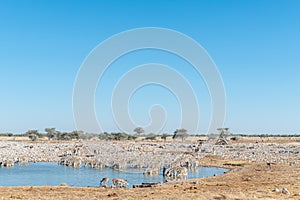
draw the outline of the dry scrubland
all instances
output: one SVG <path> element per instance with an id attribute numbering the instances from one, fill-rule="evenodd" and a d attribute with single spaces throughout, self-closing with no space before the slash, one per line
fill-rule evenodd
<path id="1" fill-rule="evenodd" d="M 23 141 L 0 141 L 0 157 L 2 161 L 9 160 L 22 162 L 35 161 L 59 161 L 63 158 L 75 158 L 83 162 L 97 162 L 104 166 L 112 167 L 115 163 L 120 168 L 124 163 L 137 168 L 146 165 L 151 168 L 158 167 L 175 160 L 182 161 L 188 160 L 192 162 L 196 160 L 199 165 L 224 167 L 232 169 L 228 173 L 218 176 L 201 179 L 163 183 L 151 188 L 137 188 L 133 189 L 119 188 L 75 188 L 63 186 L 23 187 L 0 187 L 0 196 L 4 199 L 254 199 L 258 198 L 265 199 L 300 199 L 300 138 L 272 138 L 264 139 L 243 137 L 236 141 L 230 141 L 229 145 L 213 145 L 212 141 L 200 145 L 194 140 L 184 142 L 162 141 L 120 141 L 116 142 L 96 141 L 78 141 L 66 142 L 44 141 L 37 142 Z M 281 193 L 283 188 L 287 189 L 290 194 Z M 276 187 L 278 191 L 274 191 Z"/>

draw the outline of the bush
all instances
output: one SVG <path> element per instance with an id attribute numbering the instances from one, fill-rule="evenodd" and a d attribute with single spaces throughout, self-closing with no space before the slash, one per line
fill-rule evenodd
<path id="1" fill-rule="evenodd" d="M 111 140 L 111 135 L 109 133 L 105 132 L 104 133 L 100 133 L 98 137 L 99 139 L 104 140 Z"/>
<path id="2" fill-rule="evenodd" d="M 167 137 L 172 136 L 166 133 L 163 133 L 161 136 L 161 140 L 162 138 L 165 142 L 167 138 Z"/>
<path id="3" fill-rule="evenodd" d="M 60 183 L 60 186 L 65 187 L 69 186 L 66 184 L 68 183 Z"/>
<path id="4" fill-rule="evenodd" d="M 138 136 L 130 134 L 128 134 L 128 138 L 126 139 L 131 140 L 136 140 L 134 139 L 138 138 Z"/>
<path id="5" fill-rule="evenodd" d="M 156 140 L 157 135 L 156 135 L 152 133 L 148 134 L 145 136 L 145 139 L 150 140 Z"/>
<path id="6" fill-rule="evenodd" d="M 29 134 L 28 136 L 32 141 L 36 141 L 38 138 L 39 137 L 35 134 Z"/>
<path id="7" fill-rule="evenodd" d="M 128 134 L 124 133 L 111 133 L 112 139 L 115 140 L 127 140 L 128 138 Z"/>

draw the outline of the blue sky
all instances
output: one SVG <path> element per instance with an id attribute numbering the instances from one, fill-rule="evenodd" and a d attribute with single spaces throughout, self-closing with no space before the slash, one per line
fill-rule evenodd
<path id="1" fill-rule="evenodd" d="M 133 1 L 75 1 L 1 0 L 0 5 L 0 128 L 0 132 L 14 132 L 21 133 L 31 129 L 42 130 L 47 127 L 55 127 L 60 130 L 69 131 L 75 129 L 72 111 L 72 95 L 75 78 L 81 64 L 91 50 L 101 42 L 114 34 L 130 29 L 144 27 L 163 27 L 179 31 L 193 38 L 206 49 L 216 64 L 224 81 L 227 97 L 227 112 L 225 125 L 231 128 L 232 132 L 243 133 L 299 133 L 300 105 L 299 79 L 300 69 L 299 49 L 300 43 L 300 2 L 296 0 L 278 1 L 274 0 L 240 1 Z M 118 130 L 111 118 L 110 103 L 111 91 L 119 77 L 125 72 L 139 64 L 154 62 L 167 64 L 182 73 L 190 82 L 198 97 L 201 117 L 199 132 L 203 132 L 208 124 L 210 113 L 209 95 L 201 77 L 196 77 L 191 67 L 184 67 L 189 65 L 172 55 L 156 51 L 141 51 L 120 59 L 106 72 L 97 89 L 95 107 L 103 128 L 108 131 Z M 141 89 L 134 94 L 129 108 L 133 119 L 143 126 L 149 122 L 147 111 L 152 104 L 159 103 L 165 106 L 168 113 L 168 121 L 164 131 L 171 132 L 178 127 L 180 115 L 175 97 L 164 89 L 153 85 Z M 119 65 L 126 66 L 120 70 Z"/>

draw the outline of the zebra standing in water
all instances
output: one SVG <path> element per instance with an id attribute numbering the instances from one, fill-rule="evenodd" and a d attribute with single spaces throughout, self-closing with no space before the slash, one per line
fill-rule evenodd
<path id="1" fill-rule="evenodd" d="M 183 167 L 175 167 L 165 168 L 164 166 L 163 171 L 163 175 L 164 177 L 179 178 L 186 180 L 188 175 L 188 173 L 187 168 Z"/>

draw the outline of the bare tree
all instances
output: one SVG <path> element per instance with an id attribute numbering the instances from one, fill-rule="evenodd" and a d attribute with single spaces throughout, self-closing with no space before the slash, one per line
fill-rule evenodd
<path id="1" fill-rule="evenodd" d="M 229 134 L 229 128 L 220 128 L 216 129 L 219 131 L 219 137 L 216 143 L 216 145 L 227 145 L 228 143 L 225 137 Z"/>

